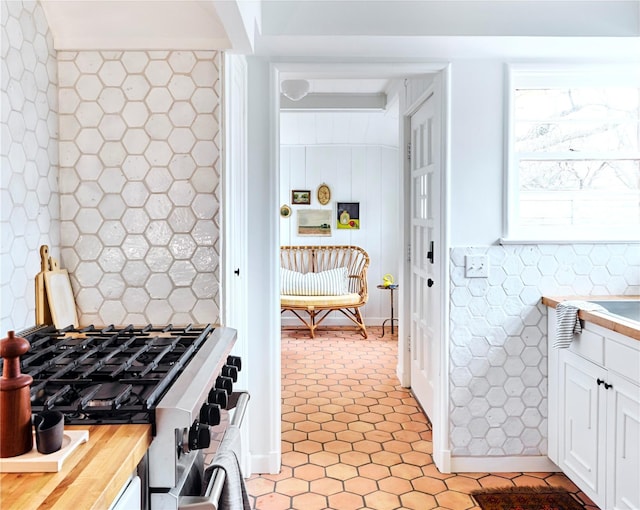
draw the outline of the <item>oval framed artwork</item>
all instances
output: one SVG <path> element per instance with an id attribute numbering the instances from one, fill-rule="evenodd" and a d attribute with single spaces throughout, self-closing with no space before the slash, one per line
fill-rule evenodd
<path id="1" fill-rule="evenodd" d="M 290 207 L 289 206 L 285 204 L 286 205 L 282 205 L 280 209 L 280 213 L 281 217 L 286 218 L 290 217 L 292 212 Z"/>
<path id="2" fill-rule="evenodd" d="M 331 193 L 330 189 L 327 185 L 323 183 L 318 189 L 317 192 L 317 197 L 318 201 L 321 205 L 325 205 L 328 204 L 331 198 Z"/>

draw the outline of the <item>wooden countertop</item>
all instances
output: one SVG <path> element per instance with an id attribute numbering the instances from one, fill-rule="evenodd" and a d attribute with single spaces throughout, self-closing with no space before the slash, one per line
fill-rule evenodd
<path id="1" fill-rule="evenodd" d="M 582 320 L 593 323 L 605 328 L 619 333 L 634 339 L 640 341 L 640 325 L 636 322 L 617 316 L 591 311 L 579 310 L 578 317 Z M 569 300 L 596 301 L 633 299 L 638 300 L 640 296 L 626 296 L 570 296 L 554 297 L 542 296 L 542 303 L 550 307 L 555 308 L 558 303 Z"/>
<path id="2" fill-rule="evenodd" d="M 78 446 L 65 461 L 60 472 L 54 473 L 0 473 L 0 506 L 1 510 L 53 509 L 57 510 L 82 509 L 107 509 L 136 468 L 151 443 L 151 425 L 128 424 L 126 425 L 105 425 L 65 426 L 70 430 L 89 430 L 89 441 Z"/>

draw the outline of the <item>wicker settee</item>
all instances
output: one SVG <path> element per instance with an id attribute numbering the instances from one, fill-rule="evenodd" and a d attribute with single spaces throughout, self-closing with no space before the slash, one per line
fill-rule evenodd
<path id="1" fill-rule="evenodd" d="M 363 337 L 367 339 L 367 333 L 360 309 L 367 302 L 368 296 L 366 273 L 369 265 L 369 257 L 365 250 L 356 246 L 281 246 L 281 270 L 283 275 L 281 279 L 281 314 L 289 310 L 309 329 L 310 335 L 314 339 L 316 329 L 332 311 L 339 311 L 354 323 Z M 331 292 L 327 295 L 319 294 L 317 288 L 315 293 L 297 289 L 293 293 L 290 286 L 285 288 L 284 275 L 305 278 L 310 273 L 330 274 L 337 271 L 344 271 L 344 292 Z"/>

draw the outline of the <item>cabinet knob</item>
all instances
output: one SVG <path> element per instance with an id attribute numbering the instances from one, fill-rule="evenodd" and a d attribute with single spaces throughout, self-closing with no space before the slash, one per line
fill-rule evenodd
<path id="1" fill-rule="evenodd" d="M 599 378 L 597 380 L 597 384 L 600 385 L 604 385 L 605 390 L 606 389 L 609 389 L 613 387 L 613 385 L 608 383 L 605 381 Z"/>

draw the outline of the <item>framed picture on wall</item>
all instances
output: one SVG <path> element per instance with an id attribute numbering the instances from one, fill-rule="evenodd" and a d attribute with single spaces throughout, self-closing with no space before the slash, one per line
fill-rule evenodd
<path id="1" fill-rule="evenodd" d="M 290 207 L 288 205 L 284 204 L 285 205 L 282 205 L 280 209 L 280 213 L 281 217 L 286 218 L 290 217 L 292 212 Z"/>
<path id="2" fill-rule="evenodd" d="M 359 229 L 360 225 L 359 202 L 338 202 L 336 211 L 337 213 L 337 229 Z"/>
<path id="3" fill-rule="evenodd" d="M 292 204 L 297 205 L 310 205 L 310 196 L 311 198 L 310 190 L 292 190 L 292 196 L 291 200 Z"/>
<path id="4" fill-rule="evenodd" d="M 309 210 L 301 210 L 297 212 L 298 224 L 298 236 L 331 236 L 331 221 L 332 211 L 329 209 L 311 209 Z"/>

